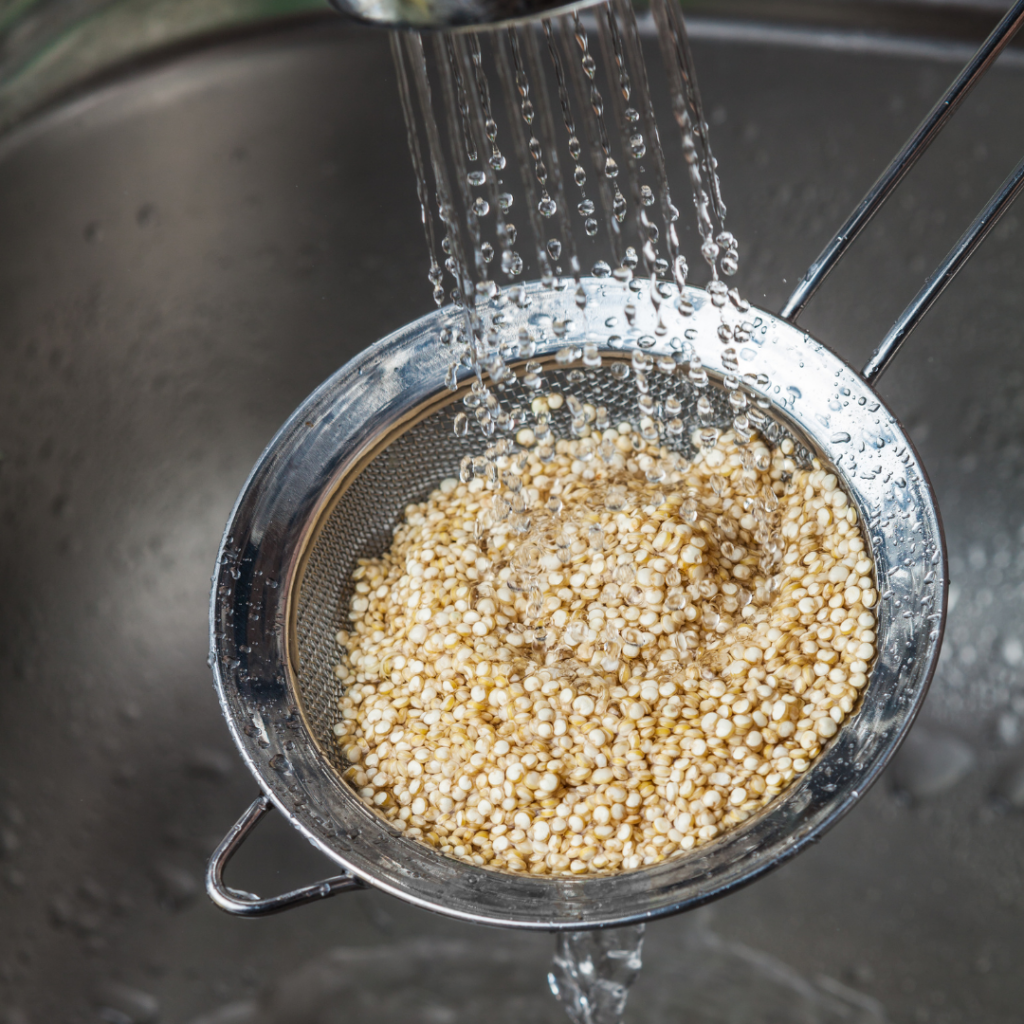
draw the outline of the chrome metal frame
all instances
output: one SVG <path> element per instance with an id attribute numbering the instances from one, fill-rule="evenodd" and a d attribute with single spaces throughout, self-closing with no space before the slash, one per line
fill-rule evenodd
<path id="1" fill-rule="evenodd" d="M 886 169 L 809 268 L 783 307 L 781 317 L 794 323 L 808 302 L 854 241 L 945 126 L 959 106 L 1024 24 L 1024 0 L 1016 0 L 1011 7 L 894 158 Z M 1017 192 L 1007 193 L 1007 180 L 949 255 L 937 272 L 896 323 L 901 333 L 898 342 L 891 331 L 865 370 L 872 370 L 872 380 L 881 374 L 899 346 L 1012 201 Z M 887 358 L 879 353 L 889 348 L 892 352 Z M 930 288 L 930 298 L 925 299 L 925 292 Z"/>
<path id="2" fill-rule="evenodd" d="M 904 311 L 882 341 L 862 371 L 862 375 L 868 383 L 874 384 L 889 365 L 906 339 L 1016 198 L 1024 187 L 1024 159 L 1022 159 L 1002 184 Z"/>
<path id="3" fill-rule="evenodd" d="M 339 370 L 302 404 L 263 453 L 232 512 L 218 560 L 211 606 L 211 661 L 221 705 L 239 750 L 269 800 L 315 845 L 344 869 L 345 875 L 442 914 L 479 923 L 545 930 L 575 930 L 639 922 L 699 905 L 744 885 L 793 856 L 841 818 L 873 782 L 897 748 L 921 704 L 937 661 L 945 612 L 947 575 L 940 521 L 926 473 L 901 425 L 857 372 L 805 333 L 768 312 L 751 308 L 752 340 L 738 351 L 741 363 L 769 375 L 773 414 L 795 427 L 839 473 L 863 519 L 879 575 L 879 655 L 859 711 L 806 774 L 762 812 L 712 844 L 645 869 L 587 878 L 538 877 L 480 868 L 449 858 L 395 831 L 346 785 L 304 726 L 294 675 L 288 614 L 301 584 L 302 554 L 336 491 L 380 439 L 440 397 L 449 353 L 435 341 L 441 329 L 457 324 L 455 310 L 434 312 L 375 344 Z M 543 316 L 575 319 L 581 337 L 606 337 L 605 318 L 622 312 L 621 285 L 585 278 L 588 301 L 584 318 L 576 311 L 571 289 L 557 291 L 529 285 L 530 308 L 505 307 L 511 333 Z M 350 888 L 342 877 L 268 901 L 225 888 L 222 867 L 264 810 L 255 803 L 218 851 L 207 878 L 211 896 L 224 910 L 248 915 L 271 912 Z M 678 319 L 649 352 L 672 354 L 672 335 L 685 336 L 712 374 L 724 375 L 718 313 L 702 290 L 690 289 L 694 315 Z M 652 304 L 639 295 L 637 321 L 614 354 L 620 357 L 656 329 Z M 566 342 L 555 338 L 537 353 L 549 357 Z"/>

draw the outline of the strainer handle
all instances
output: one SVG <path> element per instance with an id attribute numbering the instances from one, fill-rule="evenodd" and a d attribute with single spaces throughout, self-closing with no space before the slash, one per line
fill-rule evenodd
<path id="1" fill-rule="evenodd" d="M 315 884 L 272 897 L 262 898 L 250 893 L 229 888 L 223 882 L 223 873 L 228 863 L 263 816 L 274 807 L 268 797 L 261 795 L 250 806 L 234 825 L 211 856 L 206 873 L 206 886 L 209 897 L 220 909 L 237 916 L 251 917 L 264 916 L 363 887 L 363 883 L 353 876 L 344 874 L 332 877 Z"/>
<path id="2" fill-rule="evenodd" d="M 939 296 L 960 270 L 1024 188 L 1024 159 L 1022 159 L 999 188 L 896 321 L 861 372 L 865 381 L 873 387 L 895 357 L 908 336 L 918 324 Z"/>
<path id="3" fill-rule="evenodd" d="M 793 323 L 829 273 L 943 128 L 968 94 L 990 67 L 1024 24 L 1024 0 L 1016 0 L 1011 7 L 901 149 L 805 274 L 781 311 L 781 317 Z"/>

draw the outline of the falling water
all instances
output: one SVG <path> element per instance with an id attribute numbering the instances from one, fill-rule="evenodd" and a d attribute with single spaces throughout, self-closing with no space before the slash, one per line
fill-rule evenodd
<path id="1" fill-rule="evenodd" d="M 621 1024 L 630 988 L 636 980 L 642 965 L 641 956 L 645 925 L 633 926 L 559 934 L 548 980 L 552 993 L 563 1004 L 570 1019 L 577 1024 Z"/>
<path id="2" fill-rule="evenodd" d="M 593 10 L 602 59 L 594 55 L 592 22 L 575 14 L 545 20 L 538 26 L 514 26 L 469 35 L 434 36 L 427 48 L 417 35 L 404 35 L 393 44 L 418 193 L 426 222 L 432 212 L 428 198 L 433 192 L 444 238 L 444 268 L 455 281 L 454 301 L 464 309 L 467 365 L 475 365 L 482 347 L 480 317 L 505 280 L 510 283 L 529 270 L 549 288 L 564 288 L 573 279 L 579 306 L 587 301 L 579 283 L 584 265 L 597 277 L 615 276 L 634 295 L 637 269 L 652 282 L 647 297 L 658 308 L 667 298 L 684 316 L 688 311 L 685 290 L 689 269 L 678 232 L 679 212 L 670 193 L 668 159 L 657 124 L 636 19 L 628 0 L 614 0 Z M 682 17 L 667 0 L 652 4 L 662 55 L 664 79 L 694 200 L 702 256 L 712 273 L 707 288 L 716 306 L 725 307 L 729 290 L 721 279 L 736 273 L 739 246 L 725 227 L 725 208 Z M 533 250 L 525 260 L 514 211 L 524 209 Z M 442 266 L 428 236 L 430 278 L 436 301 L 442 291 L 436 280 Z M 490 79 L 494 76 L 508 108 L 503 116 L 492 102 Z M 414 89 L 420 98 L 418 119 L 409 93 Z M 509 160 L 498 138 L 503 137 L 515 159 Z M 425 137 L 429 160 L 422 158 L 421 136 Z M 608 243 L 599 241 L 603 219 Z"/>
<path id="3" fill-rule="evenodd" d="M 521 382 L 538 396 L 529 411 L 510 416 L 492 390 L 511 375 L 510 360 L 530 360 L 539 341 L 564 338 L 557 365 L 601 366 L 601 349 L 621 344 L 617 316 L 605 320 L 606 334 L 577 334 L 569 315 L 547 328 L 506 333 L 502 304 L 528 305 L 531 297 L 516 281 L 529 270 L 546 289 L 572 290 L 576 306 L 585 317 L 587 300 L 582 267 L 622 292 L 622 316 L 632 330 L 639 303 L 649 302 L 657 313 L 655 334 L 677 331 L 694 310 L 687 292 L 688 269 L 670 186 L 669 156 L 659 131 L 637 23 L 629 0 L 610 0 L 585 19 L 575 14 L 468 35 L 434 35 L 427 47 L 417 34 L 394 35 L 392 44 L 429 255 L 428 278 L 440 306 L 448 276 L 451 300 L 462 312 L 462 327 L 443 331 L 439 341 L 452 350 L 447 385 L 456 391 L 463 367 L 476 375 L 453 425 L 461 437 L 476 423 L 487 441 L 483 454 L 463 459 L 461 480 L 483 479 L 494 499 L 475 527 L 482 534 L 506 521 L 520 531 L 520 550 L 556 560 L 577 536 L 559 506 L 527 509 L 515 475 L 506 469 L 532 443 L 544 461 L 554 454 L 553 410 L 562 404 L 562 394 L 547 394 L 544 367 L 527 361 Z M 753 437 L 761 406 L 739 375 L 735 345 L 749 338 L 745 301 L 722 281 L 738 270 L 738 245 L 725 226 L 726 213 L 682 16 L 673 0 L 651 0 L 667 89 L 695 211 L 701 257 L 711 271 L 707 291 L 719 313 L 724 365 L 738 370 L 726 380 L 735 434 L 742 444 Z M 644 926 L 560 934 L 548 981 L 576 1024 L 620 1024 L 629 989 L 640 970 Z M 658 404 L 651 395 L 650 374 L 674 374 L 701 395 L 708 375 L 680 339 L 673 339 L 677 357 L 645 354 L 656 338 L 638 338 L 631 365 L 615 362 L 612 373 L 635 386 L 637 431 L 647 440 L 679 444 L 685 432 L 677 398 Z M 589 454 L 604 456 L 601 434 L 609 425 L 605 409 L 586 406 L 586 393 L 565 391 L 573 436 L 584 439 Z M 509 585 L 532 595 L 531 569 L 527 566 Z M 701 443 L 714 445 L 720 430 L 704 420 Z M 443 237 L 443 265 L 435 249 L 435 212 Z M 505 103 L 503 113 L 492 101 L 492 76 Z M 555 630 L 539 629 L 537 643 L 554 642 Z M 617 649 L 622 638 L 613 635 L 596 639 Z M 671 471 L 680 455 L 671 451 L 665 463 Z M 583 372 L 567 378 L 585 387 Z M 601 551 L 601 536 L 585 541 Z M 514 223 L 521 216 L 529 242 Z M 712 409 L 705 397 L 696 407 Z"/>

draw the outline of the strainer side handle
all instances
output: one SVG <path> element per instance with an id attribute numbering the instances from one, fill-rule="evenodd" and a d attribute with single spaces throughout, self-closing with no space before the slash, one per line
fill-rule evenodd
<path id="1" fill-rule="evenodd" d="M 1016 0 L 1013 4 L 924 119 L 805 274 L 781 311 L 781 318 L 793 323 L 827 276 L 946 124 L 972 89 L 992 65 L 1024 24 L 1024 0 Z"/>
<path id="2" fill-rule="evenodd" d="M 1024 159 L 1022 159 L 1004 181 L 894 324 L 861 372 L 861 376 L 872 387 L 876 386 L 878 378 L 888 367 L 909 335 L 1010 206 L 1024 189 Z"/>
<path id="3" fill-rule="evenodd" d="M 228 863 L 257 824 L 274 807 L 268 797 L 263 794 L 255 800 L 234 825 L 213 853 L 207 866 L 206 887 L 209 898 L 222 910 L 235 916 L 250 917 L 266 916 L 362 887 L 363 883 L 352 875 L 343 874 L 273 897 L 262 898 L 250 893 L 230 888 L 224 883 L 223 875 Z"/>

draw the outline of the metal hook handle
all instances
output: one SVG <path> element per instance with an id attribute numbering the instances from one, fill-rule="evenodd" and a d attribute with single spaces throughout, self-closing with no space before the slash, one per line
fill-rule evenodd
<path id="1" fill-rule="evenodd" d="M 312 885 L 291 891 L 275 897 L 261 898 L 253 894 L 228 888 L 223 881 L 223 873 L 228 863 L 261 818 L 274 807 L 268 797 L 262 795 L 249 806 L 211 856 L 206 873 L 206 887 L 209 897 L 220 909 L 237 916 L 251 917 L 264 916 L 363 887 L 363 882 L 348 874 L 338 875 Z"/>
<path id="2" fill-rule="evenodd" d="M 847 251 L 849 247 L 939 133 L 965 98 L 1024 24 L 1024 0 L 1016 0 L 975 54 L 905 144 L 807 271 L 781 311 L 781 318 L 793 323 L 823 281 Z"/>

